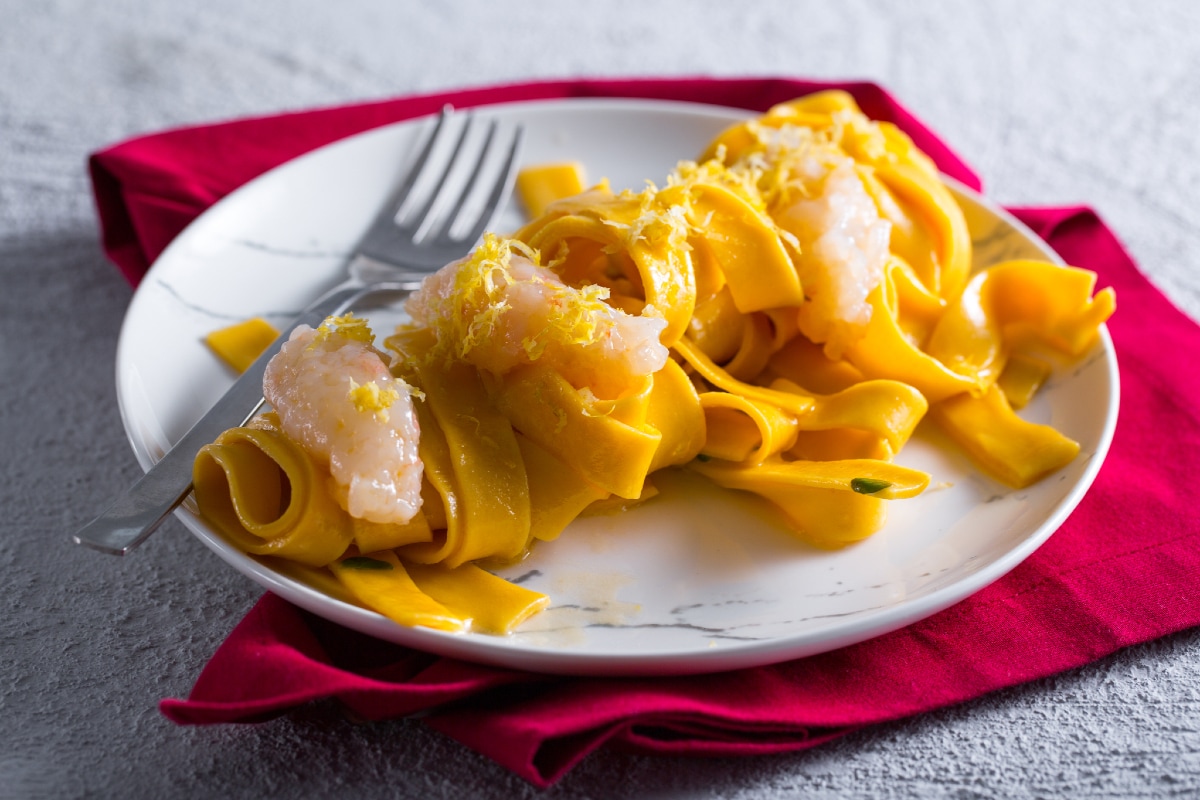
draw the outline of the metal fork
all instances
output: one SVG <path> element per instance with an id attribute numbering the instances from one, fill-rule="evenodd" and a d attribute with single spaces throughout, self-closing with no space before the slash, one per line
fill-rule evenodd
<path id="1" fill-rule="evenodd" d="M 466 254 L 501 211 L 510 194 L 517 169 L 522 130 L 517 125 L 506 148 L 498 142 L 498 122 L 490 122 L 472 163 L 463 152 L 474 118 L 469 116 L 452 143 L 449 158 L 444 155 L 452 111 L 448 108 L 443 111 L 406 176 L 396 188 L 356 248 L 348 266 L 349 279 L 321 297 L 284 328 L 281 336 L 243 373 L 224 396 L 137 482 L 118 497 L 101 515 L 71 536 L 74 542 L 109 554 L 124 555 L 141 543 L 186 499 L 192 488 L 192 464 L 200 448 L 216 439 L 225 430 L 245 424 L 263 406 L 262 381 L 266 366 L 298 324 L 318 325 L 329 316 L 341 314 L 374 295 L 412 292 L 430 272 Z M 489 184 L 481 182 L 488 166 L 500 162 Z M 485 196 L 473 217 L 469 206 L 479 193 Z"/>

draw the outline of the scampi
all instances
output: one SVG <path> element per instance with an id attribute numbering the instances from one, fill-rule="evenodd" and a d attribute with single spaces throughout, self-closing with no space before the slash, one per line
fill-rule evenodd
<path id="1" fill-rule="evenodd" d="M 448 265 L 425 280 L 420 290 L 410 297 L 406 308 L 416 323 L 434 329 L 450 355 L 498 375 L 536 361 L 553 368 L 578 389 L 587 389 L 599 398 L 615 398 L 664 366 L 669 352 L 658 340 L 667 322 L 648 308 L 640 315 L 629 314 L 606 303 L 609 289 L 596 285 L 577 287 L 568 285 L 551 269 L 536 263 L 536 254 L 509 240 L 489 237 L 471 256 Z"/>
<path id="2" fill-rule="evenodd" d="M 284 433 L 302 446 L 316 461 L 329 464 L 335 498 L 351 516 L 381 523 L 407 523 L 420 509 L 423 465 L 418 453 L 419 427 L 413 407 L 411 387 L 391 374 L 383 356 L 372 346 L 373 335 L 364 320 L 346 317 L 328 319 L 317 330 L 305 325 L 297 327 L 279 353 L 269 362 L 264 379 L 264 396 L 278 414 Z"/>

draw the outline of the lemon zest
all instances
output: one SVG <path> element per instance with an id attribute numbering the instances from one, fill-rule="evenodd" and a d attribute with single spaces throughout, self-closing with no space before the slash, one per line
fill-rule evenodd
<path id="1" fill-rule="evenodd" d="M 311 344 L 310 348 L 328 341 L 335 336 L 370 345 L 374 343 L 374 335 L 366 319 L 357 317 L 352 312 L 344 315 L 327 317 L 318 328 Z"/>
<path id="2" fill-rule="evenodd" d="M 381 388 L 376 381 L 369 381 L 363 384 L 358 384 L 352 377 L 348 377 L 349 385 L 348 397 L 360 413 L 371 413 L 382 422 L 388 421 L 389 415 L 387 410 L 400 396 L 399 392 L 393 387 Z"/>

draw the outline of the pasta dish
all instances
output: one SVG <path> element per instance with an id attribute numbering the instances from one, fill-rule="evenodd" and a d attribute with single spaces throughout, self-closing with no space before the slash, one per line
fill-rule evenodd
<path id="1" fill-rule="evenodd" d="M 263 389 L 271 409 L 205 447 L 194 461 L 195 498 L 202 516 L 228 540 L 329 593 L 409 626 L 506 634 L 551 600 L 489 572 L 555 540 L 580 515 L 618 512 L 654 498 L 656 472 L 689 469 L 725 489 L 753 493 L 775 508 L 801 543 L 822 548 L 847 547 L 884 527 L 888 505 L 926 492 L 932 477 L 895 460 L 921 421 L 930 420 L 986 475 L 1013 488 L 1036 483 L 1076 458 L 1080 446 L 1052 427 L 1025 421 L 1017 414 L 1052 372 L 1048 352 L 1076 358 L 1092 347 L 1116 303 L 1111 288 L 1096 292 L 1093 272 L 1039 261 L 1011 260 L 974 271 L 967 222 L 933 163 L 898 128 L 866 118 L 848 94 L 834 91 L 802 97 L 726 130 L 695 158 L 639 192 L 572 184 L 558 167 L 528 170 L 520 187 L 530 220 L 511 235 L 488 234 L 470 255 L 431 274 L 405 304 L 411 323 L 379 335 L 353 313 L 296 329 L 267 369 Z"/>

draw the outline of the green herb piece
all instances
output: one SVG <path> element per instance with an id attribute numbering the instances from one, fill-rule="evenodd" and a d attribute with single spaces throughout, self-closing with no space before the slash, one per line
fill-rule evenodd
<path id="1" fill-rule="evenodd" d="M 707 462 L 711 460 L 711 457 L 705 454 L 701 453 L 696 456 L 696 460 L 702 462 Z"/>
<path id="2" fill-rule="evenodd" d="M 868 495 L 877 493 L 891 487 L 892 483 L 887 481 L 869 478 L 853 478 L 850 482 L 850 487 L 854 492 Z"/>
<path id="3" fill-rule="evenodd" d="M 393 570 L 393 565 L 387 561 L 361 556 L 345 558 L 340 562 L 341 566 L 352 569 L 365 570 Z"/>

